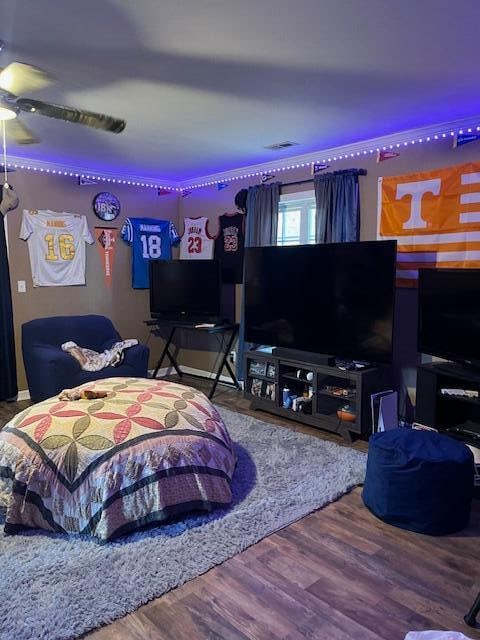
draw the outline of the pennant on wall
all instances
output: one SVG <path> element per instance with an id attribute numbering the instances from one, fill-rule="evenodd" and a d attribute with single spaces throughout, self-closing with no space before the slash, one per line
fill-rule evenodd
<path id="1" fill-rule="evenodd" d="M 313 163 L 311 166 L 311 175 L 313 175 L 330 167 L 330 165 L 323 163 Z"/>
<path id="2" fill-rule="evenodd" d="M 182 190 L 181 195 L 183 197 L 181 198 L 186 197 L 192 193 L 192 190 Z"/>
<path id="3" fill-rule="evenodd" d="M 229 183 L 224 182 L 220 182 L 216 184 L 218 192 L 219 191 L 222 190 L 228 187 L 229 185 Z"/>
<path id="4" fill-rule="evenodd" d="M 453 141 L 453 148 L 475 141 L 480 139 L 480 133 L 475 133 L 469 132 L 471 133 L 458 133 L 454 136 Z"/>
<path id="5" fill-rule="evenodd" d="M 166 188 L 161 187 L 157 189 L 157 195 L 160 196 L 168 195 L 173 192 L 171 190 Z"/>
<path id="6" fill-rule="evenodd" d="M 98 183 L 94 180 L 85 176 L 79 176 L 78 179 L 78 184 L 79 186 L 83 186 L 94 185 Z"/>
<path id="7" fill-rule="evenodd" d="M 423 268 L 480 268 L 480 161 L 456 166 L 400 176 L 378 178 L 378 239 L 397 239 L 397 286 L 416 287 L 418 278 L 418 269 Z"/>
<path id="8" fill-rule="evenodd" d="M 118 228 L 104 227 L 95 227 L 96 245 L 103 263 L 105 282 L 107 287 L 111 287 L 115 250 L 115 245 L 118 234 Z"/>
<path id="9" fill-rule="evenodd" d="M 274 174 L 264 173 L 261 176 L 261 182 L 264 183 L 270 180 L 275 177 Z"/>
<path id="10" fill-rule="evenodd" d="M 400 156 L 400 152 L 389 150 L 379 150 L 377 153 L 377 163 L 390 159 Z"/>

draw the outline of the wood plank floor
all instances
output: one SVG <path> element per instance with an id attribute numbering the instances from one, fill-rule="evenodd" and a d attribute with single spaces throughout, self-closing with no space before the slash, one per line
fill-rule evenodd
<path id="1" fill-rule="evenodd" d="M 140 608 L 135 612 L 87 635 L 88 640 L 295 640 L 306 638 L 325 640 L 402 640 L 409 630 L 441 629 L 462 631 L 467 636 L 480 640 L 480 632 L 465 626 L 462 619 L 480 588 L 480 500 L 475 500 L 470 527 L 459 534 L 440 538 L 421 535 L 388 526 L 375 518 L 364 508 L 359 487 L 334 503 L 277 532 L 212 570 Z M 215 397 L 215 403 L 249 414 L 248 405 L 238 392 L 221 387 Z M 254 413 L 256 417 L 276 424 L 281 428 L 291 428 L 341 443 L 335 436 L 261 413 Z M 0 404 L 0 426 L 27 403 Z M 204 389 L 204 382 L 186 378 L 185 383 Z M 366 443 L 354 443 L 355 448 L 366 450 Z"/>

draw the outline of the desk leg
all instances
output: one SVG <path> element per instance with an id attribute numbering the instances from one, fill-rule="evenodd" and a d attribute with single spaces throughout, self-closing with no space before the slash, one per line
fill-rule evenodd
<path id="1" fill-rule="evenodd" d="M 169 348 L 175 333 L 176 328 L 174 326 L 171 331 L 161 355 L 158 361 L 155 369 L 153 374 L 153 378 L 156 378 L 158 372 L 165 357 L 166 356 L 180 377 L 183 375 L 173 355 L 170 353 Z"/>
<path id="2" fill-rule="evenodd" d="M 476 599 L 471 608 L 469 612 L 464 616 L 464 620 L 466 624 L 472 627 L 476 627 L 476 617 L 480 611 L 480 592 L 479 592 Z"/>
<path id="3" fill-rule="evenodd" d="M 183 376 L 183 373 L 180 368 L 174 356 L 169 352 L 168 350 L 166 354 L 171 364 L 174 368 L 178 376 L 181 377 Z"/>
<path id="4" fill-rule="evenodd" d="M 229 352 L 227 352 L 225 359 L 225 365 L 232 380 L 237 389 L 241 389 L 240 385 L 237 379 L 235 374 L 232 369 L 229 362 L 228 361 L 228 356 Z"/>
<path id="5" fill-rule="evenodd" d="M 224 367 L 226 367 L 231 377 L 233 382 L 238 389 L 240 389 L 240 386 L 236 377 L 228 362 L 228 356 L 232 347 L 237 333 L 237 329 L 233 329 L 227 346 L 224 351 L 222 359 L 217 371 L 212 387 L 208 396 L 209 399 L 212 399 L 216 389 L 221 374 Z"/>

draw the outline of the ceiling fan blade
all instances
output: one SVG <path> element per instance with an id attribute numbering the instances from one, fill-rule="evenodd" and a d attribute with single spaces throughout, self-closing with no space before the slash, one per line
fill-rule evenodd
<path id="1" fill-rule="evenodd" d="M 37 67 L 28 64 L 17 62 L 12 62 L 0 71 L 0 88 L 12 94 L 17 95 L 27 92 L 38 90 L 50 85 L 53 81 L 49 74 Z"/>
<path id="2" fill-rule="evenodd" d="M 26 98 L 20 98 L 14 103 L 22 110 L 28 112 L 34 112 L 49 117 L 63 120 L 69 122 L 78 123 L 87 126 L 115 133 L 120 133 L 125 129 L 126 121 L 103 114 L 96 113 L 88 111 Z"/>
<path id="3" fill-rule="evenodd" d="M 7 139 L 11 138 L 18 144 L 24 145 L 37 143 L 40 141 L 23 122 L 18 119 L 18 116 L 16 119 L 10 120 L 6 122 L 6 131 Z"/>

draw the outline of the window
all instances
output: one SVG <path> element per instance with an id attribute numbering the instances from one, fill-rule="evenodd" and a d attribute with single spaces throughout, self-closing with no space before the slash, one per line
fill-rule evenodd
<path id="1" fill-rule="evenodd" d="M 283 246 L 315 243 L 315 211 L 316 207 L 314 191 L 306 191 L 292 194 L 282 195 L 280 199 L 278 214 L 277 245 Z"/>

